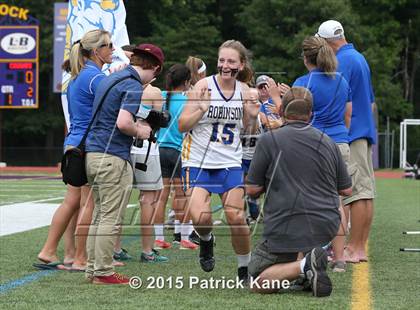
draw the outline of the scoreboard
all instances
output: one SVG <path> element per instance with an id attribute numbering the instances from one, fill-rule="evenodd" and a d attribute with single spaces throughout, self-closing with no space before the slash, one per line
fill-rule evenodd
<path id="1" fill-rule="evenodd" d="M 0 26 L 0 109 L 15 108 L 38 108 L 38 77 L 39 73 L 38 58 L 38 41 L 39 33 L 38 26 Z"/>

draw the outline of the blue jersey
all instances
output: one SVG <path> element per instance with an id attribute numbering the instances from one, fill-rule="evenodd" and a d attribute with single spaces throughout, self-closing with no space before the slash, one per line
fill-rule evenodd
<path id="1" fill-rule="evenodd" d="M 179 131 L 178 122 L 180 116 L 182 112 L 187 99 L 187 96 L 181 93 L 175 93 L 170 96 L 169 108 L 169 112 L 171 116 L 171 120 L 168 128 L 161 128 L 158 133 L 158 137 L 157 140 L 160 147 L 164 147 L 173 148 L 179 151 L 182 151 L 183 134 Z M 166 92 L 162 92 L 163 97 L 166 98 L 167 94 Z M 164 109 L 168 108 L 165 103 Z"/>
<path id="2" fill-rule="evenodd" d="M 272 108 L 276 108 L 275 104 L 274 103 L 271 98 L 270 99 L 264 102 L 260 102 L 261 104 L 260 108 L 260 112 L 264 113 L 266 116 L 272 119 L 279 119 L 280 117 L 281 116 L 277 113 L 272 112 Z"/>
<path id="3" fill-rule="evenodd" d="M 352 116 L 349 134 L 349 142 L 363 138 L 367 139 L 370 144 L 376 143 L 376 133 L 372 110 L 372 104 L 375 100 L 371 80 L 371 74 L 369 66 L 366 60 L 362 54 L 355 50 L 353 44 L 345 44 L 337 52 L 336 56 L 338 61 L 338 67 L 337 71 L 341 73 L 347 81 L 350 86 L 352 93 Z"/>
<path id="4" fill-rule="evenodd" d="M 352 101 L 350 87 L 344 78 L 340 74 L 336 74 L 334 78 L 326 75 L 322 70 L 314 69 L 307 74 L 299 78 L 294 82 L 293 86 L 301 86 L 307 88 L 311 91 L 313 98 L 313 111 L 311 123 L 316 128 L 324 132 L 329 136 L 337 143 L 349 143 L 348 130 L 345 126 L 344 118 L 345 116 L 346 103 Z"/>
<path id="5" fill-rule="evenodd" d="M 105 76 L 105 75 L 97 65 L 89 59 L 76 78 L 70 81 L 67 92 L 68 107 L 70 119 L 70 126 L 69 131 L 64 143 L 64 146 L 70 145 L 74 146 L 78 146 L 82 138 L 86 131 L 92 116 L 92 108 L 97 87 Z"/>

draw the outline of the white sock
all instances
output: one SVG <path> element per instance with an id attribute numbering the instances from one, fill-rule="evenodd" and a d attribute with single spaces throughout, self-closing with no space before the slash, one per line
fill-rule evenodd
<path id="1" fill-rule="evenodd" d="M 174 233 L 176 234 L 181 232 L 180 220 L 179 222 L 179 220 L 175 220 L 174 223 Z"/>
<path id="2" fill-rule="evenodd" d="M 247 267 L 249 263 L 251 257 L 251 253 L 247 253 L 249 254 L 241 255 L 235 255 L 237 256 L 238 264 L 238 268 L 243 267 Z"/>
<path id="3" fill-rule="evenodd" d="M 206 234 L 204 234 L 200 235 L 200 239 L 204 241 L 210 241 L 212 236 L 212 234 L 210 233 Z"/>
<path id="4" fill-rule="evenodd" d="M 181 240 L 188 240 L 189 232 L 189 224 L 187 223 L 182 223 L 181 226 Z"/>
<path id="5" fill-rule="evenodd" d="M 304 273 L 304 268 L 306 261 L 306 257 L 304 257 L 300 262 L 300 267 L 301 273 L 303 273 L 304 275 L 305 271 Z"/>
<path id="6" fill-rule="evenodd" d="M 190 220 L 188 224 L 188 235 L 190 235 L 194 229 L 193 227 L 192 220 Z"/>
<path id="7" fill-rule="evenodd" d="M 163 226 L 163 224 L 154 224 L 155 236 L 155 240 L 159 240 L 164 241 Z"/>

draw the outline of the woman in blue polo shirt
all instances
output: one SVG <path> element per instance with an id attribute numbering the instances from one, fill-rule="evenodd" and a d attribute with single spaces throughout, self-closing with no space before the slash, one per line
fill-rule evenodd
<path id="1" fill-rule="evenodd" d="M 159 129 L 158 139 L 160 159 L 163 182 L 164 186 L 159 200 L 158 209 L 155 220 L 155 229 L 159 224 L 162 231 L 166 204 L 170 193 L 171 185 L 174 185 L 175 195 L 173 205 L 176 221 L 182 223 L 180 227 L 175 227 L 177 228 L 174 234 L 174 244 L 179 244 L 181 249 L 195 249 L 199 246 L 189 240 L 189 233 L 190 226 L 188 222 L 188 215 L 184 213 L 183 199 L 184 195 L 181 180 L 181 155 L 183 139 L 183 135 L 178 128 L 178 120 L 183 110 L 187 97 L 184 92 L 190 88 L 191 76 L 191 71 L 185 64 L 176 64 L 169 68 L 166 78 L 166 86 L 167 92 L 163 94 L 166 99 L 165 105 L 171 116 L 170 125 L 166 128 Z M 162 238 L 156 241 L 164 242 L 162 232 L 156 232 L 156 238 Z"/>
<path id="2" fill-rule="evenodd" d="M 338 145 L 344 160 L 347 164 L 350 156 L 349 141 L 349 129 L 352 111 L 351 98 L 351 91 L 347 82 L 340 74 L 336 73 L 337 65 L 336 57 L 333 50 L 323 38 L 313 36 L 305 39 L 302 44 L 302 54 L 304 63 L 309 73 L 298 78 L 293 84 L 293 86 L 302 86 L 308 88 L 311 92 L 313 96 L 313 112 L 311 124 L 332 138 Z M 336 238 L 333 241 L 334 262 L 332 263 L 333 271 L 340 272 L 345 271 L 345 262 L 343 256 L 345 240 L 345 228 L 348 226 L 341 206 L 342 223 Z"/>
<path id="3" fill-rule="evenodd" d="M 86 33 L 81 40 L 74 42 L 70 52 L 68 69 L 72 75 L 67 90 L 67 97 L 69 105 L 70 127 L 69 132 L 65 139 L 64 146 L 65 150 L 79 145 L 91 119 L 93 103 L 97 86 L 105 76 L 101 69 L 103 65 L 111 63 L 113 48 L 109 32 L 102 30 L 93 30 Z M 37 268 L 46 269 L 65 269 L 65 266 L 60 263 L 56 252 L 59 241 L 74 215 L 79 211 L 77 223 L 84 224 L 77 228 L 76 251 L 72 262 L 72 253 L 65 253 L 65 261 L 72 263 L 71 270 L 84 270 L 86 263 L 86 239 L 93 209 L 93 201 L 88 195 L 90 190 L 88 186 L 78 187 L 67 185 L 67 191 L 63 203 L 56 211 L 53 217 L 46 242 L 38 255 L 41 264 L 34 264 Z M 74 231 L 70 232 L 73 236 Z"/>

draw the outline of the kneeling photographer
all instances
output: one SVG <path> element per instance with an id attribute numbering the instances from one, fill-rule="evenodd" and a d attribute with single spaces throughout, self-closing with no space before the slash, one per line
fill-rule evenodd
<path id="1" fill-rule="evenodd" d="M 96 284 L 128 284 L 129 278 L 115 273 L 113 265 L 113 251 L 116 239 L 121 229 L 124 213 L 130 197 L 133 178 L 133 171 L 130 161 L 130 150 L 134 136 L 138 139 L 146 139 L 150 137 L 152 129 L 148 123 L 142 120 L 136 121 L 135 117 L 139 109 L 144 89 L 162 70 L 164 55 L 160 48 L 150 44 L 141 44 L 134 49 L 129 66 L 122 70 L 111 75 L 103 80 L 98 87 L 94 103 L 94 120 L 86 141 L 86 170 L 89 184 L 92 186 L 95 205 L 87 243 L 88 260 L 86 272 L 86 277 Z"/>

